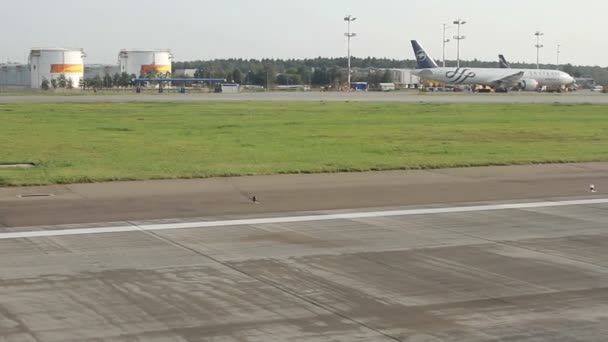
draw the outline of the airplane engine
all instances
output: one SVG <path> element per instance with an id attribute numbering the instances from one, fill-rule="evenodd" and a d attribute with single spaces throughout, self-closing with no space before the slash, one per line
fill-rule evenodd
<path id="1" fill-rule="evenodd" d="M 519 82 L 518 86 L 520 90 L 529 91 L 533 91 L 537 90 L 539 86 L 539 82 L 533 79 L 524 79 Z"/>

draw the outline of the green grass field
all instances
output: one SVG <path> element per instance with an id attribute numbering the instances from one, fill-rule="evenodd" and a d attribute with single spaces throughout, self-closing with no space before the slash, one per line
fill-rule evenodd
<path id="1" fill-rule="evenodd" d="M 310 103 L 286 103 L 236 102 L 232 103 L 100 103 L 68 104 L 0 104 L 0 163 L 33 162 L 38 166 L 29 170 L 0 169 L 0 186 L 169 178 L 180 178 L 287 173 L 433 168 L 490 165 L 608 160 L 608 105 L 506 104 Z"/>

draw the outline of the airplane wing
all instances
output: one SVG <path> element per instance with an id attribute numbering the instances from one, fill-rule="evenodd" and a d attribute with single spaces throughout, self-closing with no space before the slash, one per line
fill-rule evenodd
<path id="1" fill-rule="evenodd" d="M 498 79 L 492 82 L 494 84 L 500 85 L 501 84 L 510 84 L 514 83 L 518 81 L 524 76 L 524 72 L 522 71 L 517 73 L 516 73 L 500 79 Z"/>

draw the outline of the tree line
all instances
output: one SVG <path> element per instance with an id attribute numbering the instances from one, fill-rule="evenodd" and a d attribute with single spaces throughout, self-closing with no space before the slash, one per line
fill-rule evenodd
<path id="1" fill-rule="evenodd" d="M 346 58 L 319 58 L 312 59 L 290 59 L 286 60 L 278 59 L 264 59 L 260 60 L 250 59 L 222 59 L 207 61 L 186 61 L 173 63 L 173 70 L 182 69 L 195 69 L 194 78 L 223 78 L 230 82 L 248 85 L 255 85 L 269 87 L 277 85 L 306 85 L 321 86 L 343 84 L 347 78 L 347 70 L 348 62 Z M 415 62 L 376 58 L 370 57 L 366 58 L 352 58 L 352 67 L 385 69 L 400 68 L 411 68 L 415 66 Z M 370 73 L 370 77 L 355 77 L 352 81 L 368 81 L 373 84 L 386 79 L 383 73 L 380 78 Z"/>
<path id="2" fill-rule="evenodd" d="M 53 78 L 50 80 L 44 78 L 41 83 L 41 89 L 44 90 L 49 90 L 50 88 L 57 89 L 73 89 L 74 87 L 74 83 L 72 78 L 71 77 L 67 77 L 63 74 L 62 74 L 57 78 Z"/>
<path id="3" fill-rule="evenodd" d="M 130 75 L 124 72 L 120 74 L 118 73 L 113 75 L 105 74 L 102 78 L 99 74 L 92 78 L 81 78 L 77 86 L 84 90 L 89 89 L 115 88 L 119 87 L 123 88 L 136 86 L 132 80 L 137 77 L 134 73 Z M 60 89 L 74 89 L 75 85 L 73 79 L 70 77 L 66 77 L 63 73 L 56 78 L 53 78 L 49 80 L 45 78 L 41 83 L 41 90 Z"/>
<path id="4" fill-rule="evenodd" d="M 297 84 L 304 84 L 316 86 L 321 86 L 344 83 L 347 77 L 348 58 L 325 58 L 320 57 L 312 59 L 223 59 L 174 62 L 173 69 L 196 69 L 195 77 L 208 78 L 221 78 L 238 83 L 265 86 Z M 416 69 L 416 61 L 407 59 L 402 60 L 370 57 L 364 58 L 352 57 L 351 62 L 352 68 L 399 69 Z M 561 65 L 549 64 L 541 64 L 542 69 L 559 69 L 575 77 L 592 77 L 599 83 L 608 84 L 608 69 L 597 66 L 577 66 L 570 64 Z M 482 61 L 475 59 L 461 62 L 462 67 L 493 68 L 499 67 L 498 61 Z M 378 83 L 385 76 L 371 73 L 365 77 L 358 77 L 354 75 L 353 81 L 367 81 L 371 84 Z M 537 64 L 516 62 L 511 64 L 513 68 L 535 69 Z M 453 66 L 457 62 L 449 60 L 448 65 Z"/>
<path id="5" fill-rule="evenodd" d="M 346 58 L 325 58 L 320 57 L 312 59 L 223 59 L 174 62 L 172 66 L 174 71 L 178 69 L 195 69 L 194 78 L 218 78 L 239 84 L 269 87 L 281 85 L 339 86 L 345 84 L 348 78 L 347 71 L 348 62 Z M 391 82 L 391 76 L 388 70 L 383 72 L 379 69 L 412 69 L 416 67 L 416 60 L 402 60 L 370 57 L 362 58 L 353 57 L 351 63 L 353 68 L 369 68 L 376 69 L 363 75 L 354 73 L 352 78 L 353 82 L 364 81 L 373 86 L 382 83 Z M 82 79 L 77 86 L 83 89 L 95 89 L 119 87 L 123 88 L 136 86 L 131 79 L 137 78 L 135 74 L 128 74 L 123 72 L 112 75 L 96 76 L 92 78 Z M 575 77 L 589 77 L 595 79 L 598 84 L 608 85 L 608 69 L 596 66 L 575 66 L 571 64 L 559 65 L 543 64 L 540 68 L 547 69 L 559 69 Z M 42 89 L 59 88 L 71 89 L 76 86 L 73 81 L 61 74 L 57 79 L 43 80 Z M 498 62 L 480 61 L 476 59 L 469 61 L 461 61 L 461 66 L 466 67 L 493 68 L 498 66 Z M 511 63 L 512 68 L 536 68 L 536 64 L 526 63 Z M 150 70 L 147 74 L 139 76 L 153 78 L 161 75 L 155 70 Z M 456 61 L 448 61 L 448 65 L 454 65 Z"/>
<path id="6" fill-rule="evenodd" d="M 92 78 L 87 78 L 81 80 L 80 88 L 85 89 L 91 89 L 114 88 L 123 88 L 132 87 L 136 85 L 132 80 L 136 78 L 136 74 L 129 74 L 124 72 L 122 73 L 116 73 L 113 75 L 106 74 L 102 77 L 99 75 L 97 75 Z"/>

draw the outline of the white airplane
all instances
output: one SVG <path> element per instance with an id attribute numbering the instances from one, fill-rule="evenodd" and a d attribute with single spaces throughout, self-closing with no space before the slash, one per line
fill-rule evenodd
<path id="1" fill-rule="evenodd" d="M 479 85 L 490 86 L 498 90 L 505 91 L 512 88 L 529 91 L 539 90 L 543 87 L 558 87 L 573 86 L 575 82 L 574 78 L 564 72 L 557 70 L 521 69 L 497 68 L 441 68 L 415 39 L 411 41 L 417 61 L 417 69 L 415 74 L 424 79 L 440 82 L 445 84 L 460 85 Z"/>
<path id="2" fill-rule="evenodd" d="M 502 69 L 511 69 L 511 65 L 510 64 L 506 59 L 504 55 L 500 54 L 499 57 L 499 67 Z M 570 90 L 577 90 L 578 86 L 575 81 L 572 81 L 574 82 L 566 86 Z M 557 87 L 549 87 L 545 88 L 548 89 L 560 91 L 562 89 L 562 85 Z M 517 86 L 516 89 L 517 91 Z"/>

